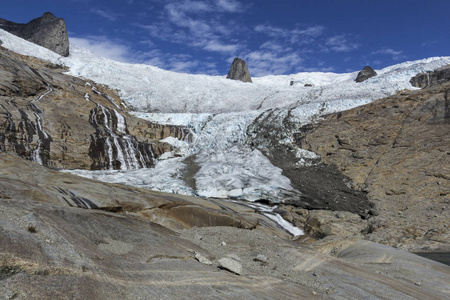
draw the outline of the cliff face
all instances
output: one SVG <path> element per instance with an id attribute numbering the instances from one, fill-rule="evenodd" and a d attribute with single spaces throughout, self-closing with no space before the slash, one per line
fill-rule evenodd
<path id="1" fill-rule="evenodd" d="M 434 85 L 444 83 L 450 81 L 450 65 L 449 65 L 439 68 L 432 72 L 422 73 L 418 74 L 415 76 L 411 78 L 410 82 L 413 86 L 423 88 Z"/>
<path id="2" fill-rule="evenodd" d="M 157 125 L 137 119 L 130 115 L 126 107 L 114 92 L 104 86 L 62 74 L 63 70 L 60 66 L 49 64 L 33 58 L 21 56 L 0 48 L 0 72 L 2 79 L 0 83 L 0 150 L 4 152 L 13 152 L 23 157 L 53 168 L 82 169 L 133 169 L 152 166 L 154 159 L 164 152 L 171 150 L 171 146 L 157 142 L 167 137 L 189 138 L 189 130 L 182 127 Z"/>
<path id="3" fill-rule="evenodd" d="M 26 24 L 15 23 L 4 19 L 0 19 L 0 28 L 11 33 L 29 41 L 51 50 L 62 56 L 69 56 L 69 42 L 68 35 L 64 19 L 55 17 L 52 13 L 46 12 L 43 16 L 32 20 Z"/>

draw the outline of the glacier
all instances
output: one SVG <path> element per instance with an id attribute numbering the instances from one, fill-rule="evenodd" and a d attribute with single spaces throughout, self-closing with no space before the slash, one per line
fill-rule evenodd
<path id="1" fill-rule="evenodd" d="M 0 30 L 0 38 L 4 47 L 21 54 L 28 55 L 68 67 L 67 74 L 104 84 L 116 90 L 135 116 L 155 123 L 183 126 L 190 129 L 191 143 L 171 138 L 164 140 L 176 147 L 173 152 L 164 154 L 157 160 L 154 168 L 137 168 L 138 162 L 131 162 L 132 167 L 121 170 L 88 171 L 84 170 L 65 170 L 72 173 L 104 181 L 143 187 L 154 190 L 179 194 L 252 201 L 265 200 L 274 203 L 282 202 L 284 195 L 293 190 L 289 180 L 278 167 L 274 166 L 261 150 L 262 145 L 255 145 L 251 130 L 261 120 L 268 121 L 276 130 L 277 142 L 293 149 L 298 164 L 308 164 L 316 154 L 299 149 L 294 144 L 292 133 L 303 125 L 318 121 L 323 115 L 353 108 L 396 93 L 406 89 L 415 89 L 409 82 L 410 78 L 418 73 L 430 71 L 450 63 L 450 57 L 437 57 L 405 62 L 377 70 L 378 75 L 360 83 L 353 82 L 359 72 L 337 73 L 305 72 L 296 74 L 259 77 L 252 78 L 254 83 L 245 83 L 227 79 L 223 76 L 195 75 L 167 71 L 153 66 L 122 63 L 96 56 L 88 50 L 71 46 L 69 57 L 62 57 L 53 52 Z M 120 121 L 118 131 L 125 131 L 124 119 Z M 286 123 L 291 124 L 290 128 L 284 127 Z"/>

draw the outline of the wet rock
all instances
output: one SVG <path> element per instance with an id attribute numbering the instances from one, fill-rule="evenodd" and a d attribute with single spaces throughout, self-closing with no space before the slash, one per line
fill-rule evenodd
<path id="1" fill-rule="evenodd" d="M 26 24 L 15 23 L 4 19 L 0 19 L 0 28 L 22 38 L 51 50 L 62 56 L 69 56 L 69 42 L 68 35 L 64 19 L 55 17 L 52 13 L 46 12 L 43 16 L 32 20 Z"/>
<path id="2" fill-rule="evenodd" d="M 226 78 L 230 79 L 237 80 L 244 82 L 252 82 L 250 74 L 247 65 L 245 61 L 239 58 L 235 58 L 231 66 L 228 74 Z"/>
<path id="3" fill-rule="evenodd" d="M 377 75 L 377 73 L 369 66 L 365 66 L 358 74 L 355 80 L 355 82 L 359 83 L 364 81 L 368 79 Z"/>
<path id="4" fill-rule="evenodd" d="M 218 260 L 219 268 L 221 268 L 229 271 L 238 275 L 241 275 L 242 273 L 242 264 L 237 261 L 231 258 L 226 257 Z"/>
<path id="5" fill-rule="evenodd" d="M 49 167 L 71 169 L 134 169 L 153 166 L 155 159 L 164 153 L 173 150 L 172 146 L 158 141 L 170 136 L 188 141 L 192 138 L 190 130 L 177 126 L 167 126 L 154 124 L 138 119 L 131 115 L 115 92 L 107 87 L 63 74 L 64 68 L 37 59 L 16 54 L 5 49 L 0 52 L 0 75 L 2 79 L 0 83 L 0 151 L 17 154 L 23 157 Z"/>
<path id="6" fill-rule="evenodd" d="M 412 86 L 417 87 L 423 88 L 434 85 L 439 84 L 441 84 L 450 81 L 450 65 L 449 65 L 442 67 L 435 70 L 436 71 L 430 72 L 420 73 L 415 76 L 411 78 L 410 82 Z"/>

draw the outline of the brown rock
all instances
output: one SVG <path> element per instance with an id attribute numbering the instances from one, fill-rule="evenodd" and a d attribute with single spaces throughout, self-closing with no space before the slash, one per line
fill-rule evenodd
<path id="1" fill-rule="evenodd" d="M 371 219 L 368 237 L 372 240 L 411 250 L 430 249 L 450 250 L 449 238 L 445 241 L 449 234 L 449 228 L 442 226 L 450 222 L 449 214 L 450 204 L 448 196 L 450 192 L 450 134 L 450 119 L 449 102 L 450 84 L 446 83 L 426 90 L 398 94 L 351 110 L 330 115 L 300 141 L 302 147 L 320 154 L 324 163 L 337 166 L 340 171 L 352 179 L 357 188 L 368 192 L 369 201 L 374 202 L 379 215 Z"/>
<path id="2" fill-rule="evenodd" d="M 157 142 L 161 139 L 171 136 L 190 141 L 190 130 L 176 126 L 168 126 L 153 124 L 137 118 L 131 115 L 115 92 L 102 85 L 62 74 L 64 70 L 59 66 L 49 64 L 38 59 L 22 56 L 0 48 L 0 73 L 2 80 L 0 84 L 0 150 L 17 154 L 25 158 L 39 162 L 48 167 L 71 169 L 110 169 L 151 167 L 154 159 L 163 153 L 173 149 L 170 145 Z M 121 152 L 126 162 L 119 160 L 118 152 Z M 123 126 L 119 126 L 120 117 L 123 121 Z"/>

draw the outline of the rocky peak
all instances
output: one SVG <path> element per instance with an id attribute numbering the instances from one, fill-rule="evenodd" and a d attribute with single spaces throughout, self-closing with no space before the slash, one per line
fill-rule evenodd
<path id="1" fill-rule="evenodd" d="M 34 43 L 53 51 L 60 55 L 65 56 L 69 56 L 69 42 L 68 35 L 64 19 L 62 18 L 58 18 L 48 11 L 43 16 L 32 20 L 26 24 L 15 23 L 4 19 L 0 19 L 0 28 L 20 37 Z"/>
<path id="2" fill-rule="evenodd" d="M 249 82 L 251 83 L 252 81 L 247 65 L 245 61 L 239 58 L 235 58 L 231 66 L 228 74 L 226 78 L 235 80 L 239 80 L 243 82 Z"/>
<path id="3" fill-rule="evenodd" d="M 358 74 L 355 80 L 356 83 L 362 82 L 368 79 L 377 75 L 377 73 L 369 66 L 365 66 Z"/>

